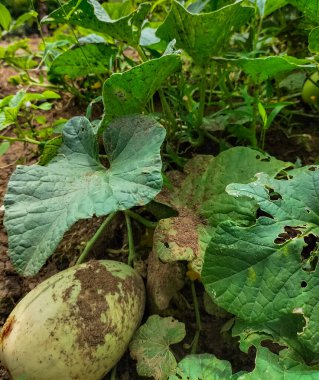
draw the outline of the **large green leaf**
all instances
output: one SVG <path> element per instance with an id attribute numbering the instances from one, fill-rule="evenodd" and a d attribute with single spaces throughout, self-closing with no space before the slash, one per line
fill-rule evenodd
<path id="1" fill-rule="evenodd" d="M 178 1 L 173 0 L 171 9 L 163 24 L 158 28 L 157 35 L 168 42 L 176 38 L 176 46 L 185 50 L 194 60 L 199 65 L 206 65 L 211 56 L 220 54 L 227 49 L 227 44 L 234 30 L 251 19 L 254 14 L 254 9 L 250 7 L 245 7 L 241 5 L 242 1 L 237 1 L 236 3 L 229 5 L 210 13 L 195 14 L 188 12 Z"/>
<path id="2" fill-rule="evenodd" d="M 91 44 L 87 44 L 80 46 L 76 46 L 59 55 L 53 60 L 49 73 L 51 75 L 67 75 L 71 78 L 76 78 L 81 76 L 85 76 L 89 74 L 100 74 L 105 73 L 110 63 L 111 58 L 115 56 L 116 50 L 104 43 L 93 43 Z"/>
<path id="3" fill-rule="evenodd" d="M 285 379 L 294 380 L 319 380 L 319 371 L 307 366 L 303 364 L 296 363 L 288 357 L 285 357 L 285 360 L 281 360 L 281 357 L 271 352 L 266 348 L 262 347 L 258 347 L 257 352 L 255 369 L 252 372 L 246 373 L 237 378 L 240 380 L 257 380 L 262 379 L 281 380 Z"/>
<path id="4" fill-rule="evenodd" d="M 232 184 L 227 187 L 227 192 L 237 197 L 247 196 L 255 200 L 261 209 L 260 216 L 252 226 L 246 227 L 238 226 L 234 221 L 227 221 L 219 224 L 206 251 L 202 277 L 206 289 L 217 304 L 244 320 L 254 322 L 268 322 L 292 314 L 302 314 L 308 323 L 299 337 L 309 350 L 319 353 L 319 332 L 317 326 L 319 315 L 319 275 L 316 269 L 318 261 L 319 221 L 319 167 L 311 166 L 289 172 L 286 179 L 273 179 L 264 174 L 260 174 L 255 182 L 248 184 Z"/>
<path id="5" fill-rule="evenodd" d="M 141 113 L 149 100 L 167 78 L 171 74 L 181 66 L 179 54 L 174 53 L 161 56 L 162 57 L 145 62 L 123 73 L 116 73 L 104 82 L 103 88 L 104 118 L 102 124 L 105 125 L 112 119 L 121 115 L 126 115 L 134 113 Z"/>
<path id="6" fill-rule="evenodd" d="M 319 4 L 318 0 L 289 0 L 290 5 L 291 4 L 301 11 L 307 17 L 313 22 L 317 24 L 319 23 Z"/>
<path id="7" fill-rule="evenodd" d="M 208 354 L 202 354 L 200 355 L 189 355 L 180 361 L 176 370 L 176 374 L 169 376 L 169 380 L 230 380 L 232 377 L 232 371 L 230 363 L 226 361 L 217 359 L 214 355 Z"/>
<path id="8" fill-rule="evenodd" d="M 165 135 L 165 130 L 154 119 L 144 116 L 131 116 L 115 120 L 104 133 L 105 150 L 109 158 L 110 168 L 106 169 L 99 161 L 97 141 L 89 121 L 83 117 L 75 117 L 66 124 L 63 134 L 64 142 L 57 155 L 48 166 L 18 166 L 10 180 L 4 203 L 5 207 L 5 224 L 9 238 L 9 254 L 18 272 L 24 275 L 34 275 L 53 252 L 63 235 L 77 220 L 89 218 L 94 215 L 101 216 L 119 210 L 124 210 L 134 206 L 143 205 L 153 199 L 160 190 L 162 185 L 160 147 Z"/>
<path id="9" fill-rule="evenodd" d="M 217 58 L 216 61 L 229 63 L 237 66 L 241 68 L 247 74 L 251 77 L 254 82 L 259 83 L 268 79 L 268 78 L 272 78 L 282 74 L 286 74 L 294 70 L 301 69 L 307 69 L 314 70 L 317 66 L 304 59 L 300 59 L 290 56 L 270 56 L 268 57 L 253 58 L 249 58 L 227 59 Z"/>
<path id="10" fill-rule="evenodd" d="M 140 4 L 137 10 L 119 19 L 113 20 L 99 3 L 97 0 L 83 0 L 79 2 L 78 0 L 71 0 L 62 6 L 64 7 L 56 10 L 42 20 L 45 23 L 67 23 L 71 25 L 75 25 L 87 28 L 97 32 L 105 34 L 119 40 L 133 45 L 134 46 L 138 45 L 142 25 L 150 8 L 150 4 L 146 3 Z"/>
<path id="11" fill-rule="evenodd" d="M 192 269 L 200 273 L 204 253 L 211 236 L 212 231 L 220 222 L 231 219 L 246 225 L 252 223 L 255 219 L 257 203 L 246 197 L 236 199 L 225 192 L 226 186 L 234 181 L 249 182 L 253 179 L 256 173 L 265 172 L 274 176 L 280 171 L 290 165 L 252 149 L 243 147 L 236 147 L 223 152 L 215 158 L 211 156 L 197 156 L 188 163 L 185 168 L 186 177 L 176 186 L 175 190 L 171 195 L 170 202 L 179 212 L 178 216 L 160 221 L 155 231 L 154 240 L 154 249 L 161 260 L 167 262 L 179 260 L 186 260 L 192 262 Z"/>
<path id="12" fill-rule="evenodd" d="M 186 334 L 184 324 L 176 320 L 171 317 L 163 318 L 157 315 L 153 315 L 148 318 L 145 324 L 140 327 L 135 334 L 130 344 L 131 356 L 137 360 L 137 371 L 140 376 L 146 376 L 154 378 L 156 380 L 166 380 L 170 374 L 174 373 L 177 365 L 174 355 L 170 349 L 170 345 L 178 343 L 183 340 Z"/>

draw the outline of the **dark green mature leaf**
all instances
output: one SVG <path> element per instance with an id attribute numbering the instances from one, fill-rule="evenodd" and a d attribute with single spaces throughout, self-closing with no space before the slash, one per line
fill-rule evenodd
<path id="1" fill-rule="evenodd" d="M 299 339 L 310 350 L 319 354 L 319 332 L 317 326 L 319 314 L 319 275 L 316 269 L 318 261 L 319 219 L 319 167 L 311 166 L 289 172 L 287 179 L 278 180 L 269 178 L 266 174 L 259 175 L 257 181 L 249 184 L 232 184 L 227 187 L 227 192 L 237 197 L 247 196 L 255 200 L 261 209 L 261 215 L 251 227 L 240 227 L 232 221 L 226 221 L 218 226 L 206 251 L 202 279 L 208 292 L 217 304 L 244 320 L 252 322 L 268 322 L 286 315 L 297 314 L 303 315 L 307 323 Z"/>
<path id="2" fill-rule="evenodd" d="M 113 48 L 104 43 L 93 43 L 80 46 L 77 46 L 57 56 L 53 61 L 48 74 L 57 76 L 66 75 L 71 78 L 75 78 L 88 75 L 89 74 L 100 74 L 105 73 L 110 63 L 111 58 L 116 55 L 116 49 Z"/>
<path id="3" fill-rule="evenodd" d="M 272 78 L 282 74 L 285 74 L 298 69 L 309 69 L 314 70 L 317 66 L 304 59 L 298 59 L 294 57 L 290 56 L 268 56 L 270 57 L 250 58 L 227 59 L 217 58 L 216 57 L 216 61 L 221 62 L 226 62 L 237 66 L 241 68 L 250 76 L 254 82 L 259 83 L 268 79 L 268 78 Z"/>
<path id="4" fill-rule="evenodd" d="M 151 5 L 147 3 L 140 4 L 137 10 L 124 17 L 115 20 L 111 19 L 109 15 L 99 3 L 97 0 L 82 0 L 77 7 L 78 0 L 70 0 L 69 2 L 63 5 L 63 7 L 56 10 L 42 20 L 45 23 L 67 23 L 71 25 L 75 25 L 87 28 L 97 32 L 105 34 L 119 40 L 133 45 L 134 46 L 138 45 L 142 25 L 149 10 Z"/>
<path id="5" fill-rule="evenodd" d="M 183 340 L 186 334 L 184 324 L 176 320 L 171 317 L 163 318 L 157 315 L 153 315 L 148 318 L 145 324 L 140 327 L 135 334 L 130 344 L 130 349 L 131 355 L 137 362 L 137 371 L 140 376 L 146 376 L 154 378 L 156 380 L 166 380 L 169 375 L 175 372 L 175 369 L 177 365 L 176 360 L 169 347 L 172 344 L 178 343 Z"/>
<path id="6" fill-rule="evenodd" d="M 262 379 L 281 380 L 285 379 L 294 380 L 317 380 L 319 377 L 319 371 L 303 364 L 296 363 L 287 356 L 284 361 L 279 359 L 281 357 L 271 352 L 266 348 L 262 347 L 258 347 L 257 352 L 255 369 L 252 372 L 246 373 L 237 378 L 240 380 L 253 380 Z"/>
<path id="7" fill-rule="evenodd" d="M 149 100 L 166 79 L 170 75 L 179 68 L 181 64 L 179 55 L 175 53 L 164 55 L 162 57 L 145 62 L 123 73 L 116 73 L 104 82 L 103 88 L 104 118 L 102 124 L 105 125 L 112 119 L 121 115 L 126 115 L 136 113 L 141 113 Z"/>
<path id="8" fill-rule="evenodd" d="M 214 355 L 206 354 L 202 354 L 200 355 L 189 355 L 180 361 L 176 370 L 176 374 L 169 376 L 169 380 L 230 380 L 232 377 L 232 369 L 230 363 L 227 361 L 217 359 Z"/>
<path id="9" fill-rule="evenodd" d="M 178 1 L 173 0 L 171 9 L 163 24 L 158 28 L 157 35 L 168 42 L 176 38 L 176 46 L 185 50 L 194 60 L 199 65 L 205 66 L 211 56 L 220 54 L 227 49 L 227 44 L 233 31 L 240 26 L 244 24 L 254 16 L 254 9 L 250 7 L 245 7 L 241 5 L 242 1 L 237 2 L 210 13 L 196 14 L 191 13 L 184 8 Z"/>
<path id="10" fill-rule="evenodd" d="M 98 145 L 91 125 L 85 117 L 75 117 L 66 124 L 63 134 L 64 141 L 58 155 L 46 166 L 18 166 L 10 180 L 4 202 L 5 208 L 5 224 L 9 238 L 9 254 L 18 272 L 24 275 L 34 275 L 53 252 L 63 235 L 77 220 L 89 218 L 94 215 L 101 216 L 119 210 L 124 210 L 134 206 L 146 204 L 156 196 L 162 185 L 160 147 L 165 135 L 165 130 L 154 119 L 144 116 L 131 116 L 115 120 L 104 133 L 105 149 L 110 161 L 110 169 L 106 169 L 100 162 L 98 156 Z"/>
<path id="11" fill-rule="evenodd" d="M 188 176 L 183 184 L 182 191 L 179 190 L 176 194 L 175 204 L 188 207 L 197 210 L 201 216 L 208 220 L 210 226 L 216 227 L 220 222 L 231 219 L 246 225 L 255 220 L 256 203 L 247 198 L 236 199 L 225 192 L 226 186 L 233 182 L 239 182 L 248 183 L 253 180 L 256 174 L 262 172 L 274 176 L 279 172 L 291 164 L 276 159 L 268 155 L 252 149 L 244 147 L 236 147 L 220 153 L 217 157 L 207 156 L 200 156 L 192 160 L 185 169 Z"/>

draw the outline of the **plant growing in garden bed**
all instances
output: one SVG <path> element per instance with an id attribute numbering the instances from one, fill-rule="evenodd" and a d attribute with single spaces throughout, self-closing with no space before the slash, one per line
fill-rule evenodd
<path id="1" fill-rule="evenodd" d="M 139 223 L 152 238 L 152 251 L 148 259 L 147 290 L 149 313 L 131 341 L 129 348 L 139 375 L 152 377 L 158 380 L 195 379 L 259 379 L 267 372 L 270 378 L 315 379 L 319 377 L 318 298 L 318 220 L 319 168 L 316 164 L 303 166 L 274 158 L 265 152 L 269 129 L 276 128 L 279 120 L 289 124 L 301 98 L 301 90 L 306 77 L 315 78 L 319 35 L 316 27 L 309 33 L 309 50 L 314 57 L 295 57 L 279 43 L 274 42 L 289 19 L 282 7 L 296 7 L 311 27 L 318 24 L 317 1 L 217 1 L 160 2 L 162 7 L 157 13 L 160 4 L 142 3 L 133 7 L 134 2 L 101 4 L 95 0 L 69 0 L 41 21 L 50 25 L 67 24 L 71 31 L 73 46 L 68 42 L 51 46 L 52 60 L 44 54 L 38 65 L 45 64 L 51 80 L 73 84 L 75 89 L 86 80 L 101 84 L 101 96 L 89 99 L 87 115 L 71 118 L 64 126 L 62 136 L 47 142 L 52 157 L 44 155 L 38 165 L 17 167 L 10 180 L 4 202 L 10 259 L 21 276 L 33 276 L 41 269 L 71 226 L 79 220 L 99 216 L 107 217 L 77 259 L 77 265 L 86 260 L 93 245 L 116 215 L 123 214 L 127 229 L 128 255 L 125 259 L 130 266 L 138 266 L 143 257 L 134 251 L 138 243 L 131 221 Z M 229 362 L 201 350 L 202 330 L 202 312 L 207 313 L 210 305 L 215 319 L 221 313 L 228 319 L 223 331 L 237 338 L 244 353 L 254 346 L 256 351 L 255 368 L 233 371 Z M 20 108 L 25 101 L 49 99 L 56 93 L 31 94 L 22 90 L 14 96 L 1 100 L 2 115 L 20 127 Z M 192 305 L 181 296 L 193 314 L 193 329 L 176 319 L 169 306 L 179 298 L 179 290 L 189 284 Z M 92 118 L 92 106 L 101 101 L 104 113 Z M 2 338 L 15 329 L 11 318 L 2 332 Z M 182 355 L 171 348 L 172 344 L 180 344 Z M 317 103 L 303 95 L 315 111 Z M 135 53 L 134 57 L 125 56 L 126 47 Z M 295 88 L 296 93 L 285 95 L 286 88 Z M 97 380 L 111 368 L 105 368 L 97 375 Z M 68 279 L 67 287 L 76 286 L 76 281 Z M 207 141 L 221 150 L 215 154 Z M 158 276 L 154 275 L 156 268 L 165 268 Z M 11 125 L 2 120 L 3 129 Z"/>

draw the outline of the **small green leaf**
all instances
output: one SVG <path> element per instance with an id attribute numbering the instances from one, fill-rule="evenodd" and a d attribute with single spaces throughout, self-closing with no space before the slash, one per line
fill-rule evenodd
<path id="1" fill-rule="evenodd" d="M 106 72 L 111 60 L 116 54 L 116 50 L 104 43 L 93 43 L 74 47 L 59 55 L 53 60 L 49 71 L 49 75 L 58 76 L 67 75 L 71 78 L 76 78 L 90 74 L 102 74 Z"/>
<path id="2" fill-rule="evenodd" d="M 261 104 L 263 103 L 258 102 L 258 110 L 260 115 L 263 122 L 263 127 L 265 128 L 267 125 L 267 121 L 268 119 L 266 111 L 263 105 Z"/>
<path id="3" fill-rule="evenodd" d="M 285 74 L 297 69 L 307 69 L 314 70 L 317 66 L 304 59 L 300 59 L 290 56 L 268 56 L 270 57 L 250 58 L 227 59 L 221 58 L 215 58 L 216 61 L 229 63 L 237 66 L 241 68 L 251 77 L 254 82 L 259 83 L 282 74 Z"/>
<path id="4" fill-rule="evenodd" d="M 217 359 L 214 355 L 206 354 L 202 354 L 200 355 L 189 355 L 180 361 L 176 370 L 176 374 L 169 376 L 169 380 L 230 380 L 232 376 L 232 369 L 230 363 L 227 361 Z"/>
<path id="5" fill-rule="evenodd" d="M 8 150 L 10 146 L 10 143 L 8 142 L 4 142 L 0 144 L 0 156 L 4 155 Z M 0 128 L 1 130 L 1 126 Z"/>
<path id="6" fill-rule="evenodd" d="M 142 3 L 134 12 L 115 20 L 111 19 L 109 15 L 97 0 L 82 0 L 80 4 L 76 7 L 78 0 L 71 0 L 63 5 L 63 9 L 60 8 L 54 11 L 42 20 L 43 23 L 66 23 L 83 27 L 90 29 L 96 32 L 104 34 L 123 42 L 137 46 L 140 38 L 141 28 L 151 5 L 147 3 Z M 65 16 L 66 13 L 68 17 Z"/>
<path id="7" fill-rule="evenodd" d="M 156 34 L 162 39 L 168 42 L 176 38 L 176 46 L 185 50 L 194 60 L 198 65 L 205 66 L 209 60 L 214 55 L 218 55 L 227 49 L 229 39 L 234 30 L 251 19 L 254 14 L 254 8 L 242 6 L 242 0 L 235 3 L 224 7 L 214 12 L 198 14 L 191 13 L 182 6 L 178 1 L 174 0 L 170 11 L 164 22 L 158 29 Z"/>
<path id="8" fill-rule="evenodd" d="M 58 136 L 45 143 L 43 150 L 40 157 L 39 164 L 40 165 L 47 165 L 58 153 L 58 151 L 62 144 L 62 136 Z"/>
<path id="9" fill-rule="evenodd" d="M 2 4 L 0 2 L 0 25 L 4 30 L 8 31 L 10 27 L 12 20 L 9 10 Z"/>
<path id="10" fill-rule="evenodd" d="M 46 260 L 53 252 L 67 230 L 78 220 L 92 217 L 93 215 L 102 216 L 118 210 L 124 210 L 134 206 L 143 205 L 153 199 L 160 190 L 162 185 L 160 147 L 165 135 L 165 129 L 149 116 L 128 116 L 114 121 L 104 133 L 105 149 L 111 166 L 107 170 L 99 161 L 97 140 L 90 122 L 85 117 L 75 117 L 65 125 L 63 133 L 63 143 L 56 157 L 46 166 L 18 166 L 10 180 L 4 202 L 5 210 L 5 223 L 9 239 L 9 254 L 18 272 L 26 276 L 37 273 Z"/>
<path id="11" fill-rule="evenodd" d="M 315 27 L 317 28 L 312 29 L 309 35 L 308 40 L 308 47 L 311 53 L 318 53 L 319 51 L 319 27 Z"/>
<path id="12" fill-rule="evenodd" d="M 131 355 L 137 362 L 137 371 L 140 376 L 145 376 L 152 377 L 156 380 L 166 380 L 168 376 L 174 372 L 177 365 L 176 360 L 169 347 L 172 344 L 176 344 L 183 340 L 186 334 L 184 324 L 175 320 L 171 317 L 163 318 L 157 315 L 154 315 L 149 317 L 145 324 L 140 327 L 135 334 L 130 344 Z"/>
<path id="13" fill-rule="evenodd" d="M 104 82 L 103 88 L 104 118 L 102 124 L 105 125 L 114 118 L 119 116 L 137 113 L 141 113 L 147 103 L 156 91 L 167 78 L 170 75 L 179 68 L 181 64 L 179 55 L 174 53 L 173 54 L 163 55 L 162 57 L 145 62 L 123 73 L 116 73 Z"/>
<path id="14" fill-rule="evenodd" d="M 11 31 L 13 31 L 24 25 L 30 20 L 36 18 L 38 15 L 39 14 L 35 11 L 31 10 L 31 11 L 25 13 L 18 17 L 13 23 L 11 27 Z"/>

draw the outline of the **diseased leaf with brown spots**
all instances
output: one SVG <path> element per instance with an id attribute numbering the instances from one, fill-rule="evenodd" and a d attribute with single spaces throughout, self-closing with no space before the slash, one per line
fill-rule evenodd
<path id="1" fill-rule="evenodd" d="M 170 374 L 174 373 L 177 366 L 177 363 L 175 358 L 169 347 L 172 344 L 178 343 L 183 340 L 186 334 L 184 324 L 176 320 L 171 317 L 163 318 L 157 315 L 150 316 L 145 324 L 140 327 L 135 334 L 130 344 L 131 355 L 137 362 L 137 371 L 140 376 L 146 376 L 154 378 L 156 380 L 166 380 Z"/>

